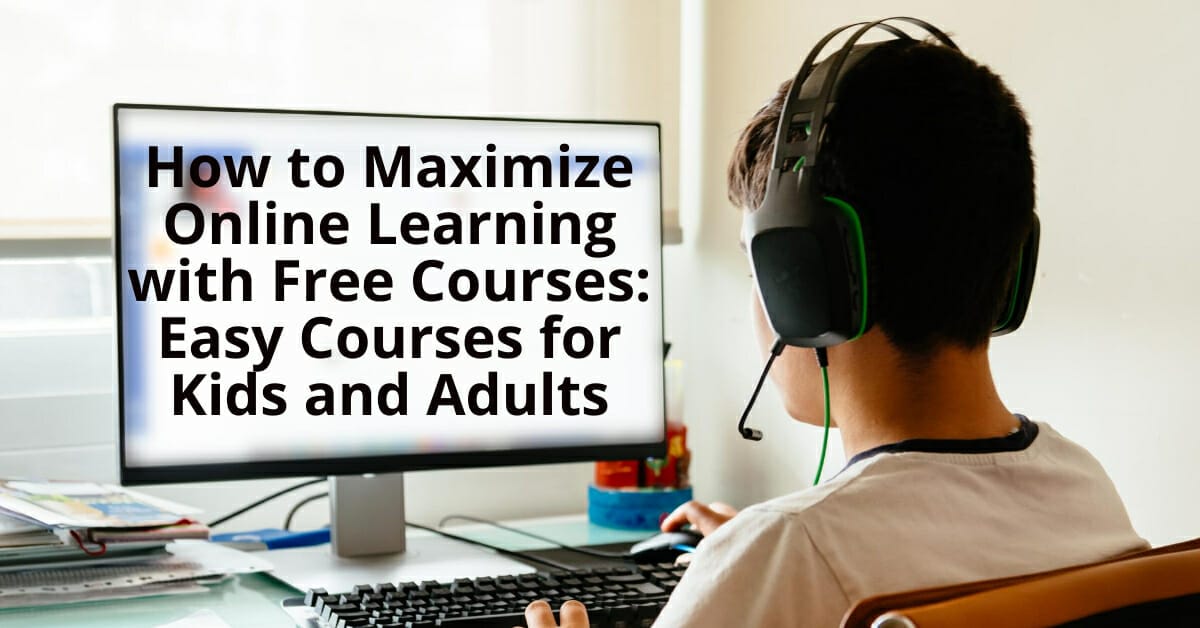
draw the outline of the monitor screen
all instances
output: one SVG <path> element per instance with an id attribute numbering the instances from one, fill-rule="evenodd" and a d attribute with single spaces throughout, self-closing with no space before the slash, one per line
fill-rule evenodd
<path id="1" fill-rule="evenodd" d="M 121 477 L 127 483 L 190 481 L 295 475 L 323 475 L 662 455 L 664 438 L 662 297 L 659 127 L 649 123 L 466 118 L 116 104 L 114 108 Z"/>

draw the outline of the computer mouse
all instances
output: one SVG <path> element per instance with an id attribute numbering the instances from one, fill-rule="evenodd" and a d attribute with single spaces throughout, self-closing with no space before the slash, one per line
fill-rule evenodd
<path id="1" fill-rule="evenodd" d="M 704 537 L 699 532 L 691 530 L 679 530 L 670 532 L 663 532 L 633 545 L 629 551 L 629 556 L 637 563 L 641 564 L 667 562 L 672 562 L 682 553 L 693 551 Z"/>

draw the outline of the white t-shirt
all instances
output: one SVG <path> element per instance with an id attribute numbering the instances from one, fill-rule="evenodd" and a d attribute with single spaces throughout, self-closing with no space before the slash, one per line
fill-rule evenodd
<path id="1" fill-rule="evenodd" d="M 1100 560 L 1149 546 L 1133 529 L 1121 499 L 1101 465 L 1087 451 L 1047 426 L 1021 418 L 1021 427 L 1008 437 L 976 440 L 914 440 L 881 447 L 856 456 L 838 475 L 818 486 L 749 507 L 701 542 L 687 571 L 654 626 L 658 627 L 837 626 L 854 602 L 874 595 L 1030 573 Z"/>

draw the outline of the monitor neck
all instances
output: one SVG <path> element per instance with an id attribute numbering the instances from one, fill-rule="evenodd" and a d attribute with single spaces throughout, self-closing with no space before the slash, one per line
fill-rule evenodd
<path id="1" fill-rule="evenodd" d="M 403 553 L 406 548 L 406 533 L 403 473 L 344 476 L 333 476 L 329 478 L 331 550 L 335 556 L 344 557 Z"/>

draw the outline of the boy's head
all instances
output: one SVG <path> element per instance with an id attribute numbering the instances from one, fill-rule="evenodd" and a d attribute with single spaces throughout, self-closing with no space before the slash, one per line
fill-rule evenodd
<path id="1" fill-rule="evenodd" d="M 880 45 L 842 76 L 835 106 L 828 117 L 821 159 L 812 172 L 823 193 L 843 198 L 859 211 L 867 239 L 873 334 L 882 335 L 910 367 L 920 369 L 944 349 L 984 350 L 1016 268 L 1020 248 L 1031 228 L 1034 205 L 1034 172 L 1027 121 L 1014 97 L 994 73 L 954 49 L 927 43 L 901 40 Z M 730 200 L 745 211 L 752 211 L 763 202 L 779 116 L 790 85 L 788 80 L 748 124 L 738 141 L 728 168 Z M 760 329 L 766 324 L 761 311 L 756 312 Z"/>

